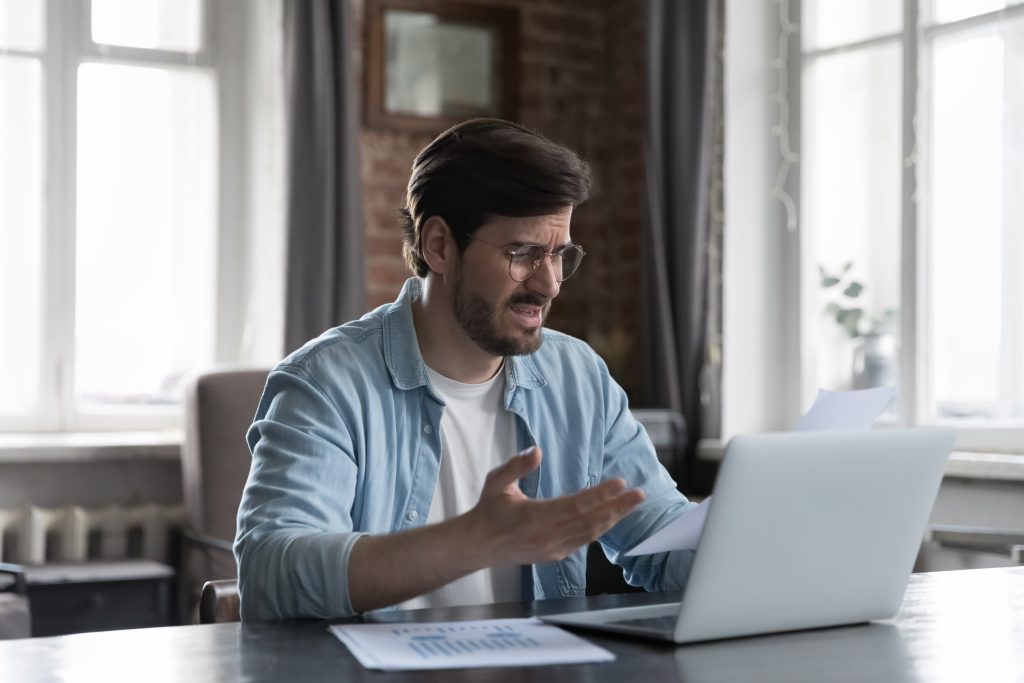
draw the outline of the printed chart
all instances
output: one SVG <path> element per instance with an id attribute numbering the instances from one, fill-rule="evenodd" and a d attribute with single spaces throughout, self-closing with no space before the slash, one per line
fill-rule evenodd
<path id="1" fill-rule="evenodd" d="M 440 657 L 449 657 L 476 652 L 541 648 L 541 643 L 531 636 L 524 634 L 523 629 L 509 624 L 479 624 L 475 625 L 429 625 L 425 627 L 412 625 L 393 628 L 391 633 L 402 638 L 407 638 L 408 647 L 422 658 Z"/>
<path id="2" fill-rule="evenodd" d="M 330 627 L 331 632 L 345 644 L 356 658 L 367 668 L 389 670 L 522 666 L 568 663 L 610 661 L 615 658 L 611 653 L 557 627 L 532 619 L 500 619 L 485 621 L 338 625 Z"/>

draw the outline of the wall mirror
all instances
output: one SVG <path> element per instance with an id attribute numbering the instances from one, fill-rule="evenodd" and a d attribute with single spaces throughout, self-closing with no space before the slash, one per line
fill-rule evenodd
<path id="1" fill-rule="evenodd" d="M 366 124 L 378 128 L 438 132 L 456 121 L 477 116 L 490 116 L 515 119 L 517 111 L 518 69 L 518 9 L 506 7 L 492 7 L 423 0 L 371 0 L 367 6 L 366 29 Z"/>

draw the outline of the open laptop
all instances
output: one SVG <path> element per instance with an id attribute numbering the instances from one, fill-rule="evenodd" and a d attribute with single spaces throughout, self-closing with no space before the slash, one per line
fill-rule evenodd
<path id="1" fill-rule="evenodd" d="M 729 442 L 681 602 L 543 616 L 549 623 L 624 633 L 682 643 L 863 622 L 893 616 L 899 608 L 953 444 L 953 430 L 915 429 L 847 432 L 800 432 L 737 436 Z"/>

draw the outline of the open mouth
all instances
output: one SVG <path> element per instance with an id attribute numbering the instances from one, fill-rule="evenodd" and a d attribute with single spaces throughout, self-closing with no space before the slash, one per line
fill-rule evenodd
<path id="1" fill-rule="evenodd" d="M 509 306 L 509 311 L 519 324 L 527 328 L 538 328 L 542 325 L 544 308 L 541 306 L 525 304 L 514 304 Z"/>

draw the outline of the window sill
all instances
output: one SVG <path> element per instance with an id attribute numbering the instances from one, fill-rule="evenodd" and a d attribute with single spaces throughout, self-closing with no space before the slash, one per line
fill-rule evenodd
<path id="1" fill-rule="evenodd" d="M 1024 454 L 989 453 L 954 451 L 947 463 L 945 477 L 950 478 L 1011 481 L 1024 481 Z"/>
<path id="2" fill-rule="evenodd" d="M 73 462 L 98 462 L 152 460 L 179 460 L 183 438 L 181 431 L 161 431 L 155 432 L 43 433 L 20 433 L 0 434 L 0 464 L 27 464 Z"/>
<path id="3" fill-rule="evenodd" d="M 1024 482 L 1024 453 L 988 453 L 957 450 L 952 452 L 946 466 L 945 476 L 949 478 L 993 481 L 1001 481 Z M 724 456 L 725 444 L 717 439 L 705 439 L 700 442 L 698 449 L 698 458 L 707 462 L 720 462 Z"/>

